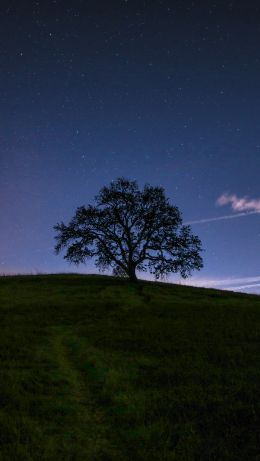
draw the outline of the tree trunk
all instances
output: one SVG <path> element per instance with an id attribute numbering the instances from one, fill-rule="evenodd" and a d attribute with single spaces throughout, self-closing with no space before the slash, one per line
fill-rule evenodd
<path id="1" fill-rule="evenodd" d="M 133 265 L 129 265 L 128 275 L 131 282 L 136 282 L 138 281 L 135 271 L 135 266 Z"/>

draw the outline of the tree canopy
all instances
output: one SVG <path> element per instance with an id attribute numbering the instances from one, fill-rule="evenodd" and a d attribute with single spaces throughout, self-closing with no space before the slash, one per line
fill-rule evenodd
<path id="1" fill-rule="evenodd" d="M 191 226 L 183 225 L 179 208 L 170 204 L 162 187 L 153 187 L 147 183 L 141 191 L 135 181 L 131 181 L 125 178 L 119 178 L 103 188 L 95 198 L 95 205 L 80 206 L 67 226 L 62 222 L 54 226 L 57 242 L 55 248 L 56 254 L 65 249 L 64 258 L 74 264 L 84 263 L 91 258 L 95 258 L 95 264 L 101 271 L 112 267 L 114 274 L 127 276 L 133 281 L 137 281 L 136 272 L 148 271 L 158 279 L 172 273 L 179 273 L 184 278 L 190 275 L 192 270 L 199 270 L 204 266 L 200 253 L 202 251 L 200 239 L 191 233 Z"/>

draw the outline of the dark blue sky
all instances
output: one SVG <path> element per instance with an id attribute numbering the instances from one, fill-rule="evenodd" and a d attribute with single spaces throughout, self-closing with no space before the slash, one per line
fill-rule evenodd
<path id="1" fill-rule="evenodd" d="M 120 176 L 136 179 L 141 186 L 146 182 L 164 187 L 167 195 L 181 210 L 185 222 L 239 214 L 237 218 L 191 224 L 193 232 L 199 235 L 203 243 L 205 268 L 193 276 L 189 283 L 227 287 L 239 286 L 248 291 L 260 291 L 260 182 L 260 2 L 214 1 L 202 2 L 145 0 L 105 1 L 50 1 L 1 1 L 0 34 L 1 69 L 0 78 L 1 110 L 0 139 L 0 273 L 43 273 L 78 270 L 53 254 L 54 238 L 53 225 L 58 221 L 71 219 L 77 206 L 89 203 L 103 185 Z M 80 271 L 94 272 L 92 264 L 79 267 Z M 218 206 L 215 201 L 225 193 L 224 198 Z"/>

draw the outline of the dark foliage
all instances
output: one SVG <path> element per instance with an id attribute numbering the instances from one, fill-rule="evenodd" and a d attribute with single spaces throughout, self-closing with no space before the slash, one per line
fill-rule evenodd
<path id="1" fill-rule="evenodd" d="M 103 270 L 111 266 L 115 274 L 126 275 L 132 280 L 136 280 L 136 271 L 150 271 L 157 279 L 171 273 L 180 273 L 182 277 L 186 277 L 195 269 L 199 270 L 204 266 L 200 255 L 201 249 L 201 240 L 192 234 L 189 226 L 182 225 L 181 215 L 177 207 L 170 205 L 162 187 L 153 187 L 146 183 L 142 192 L 135 181 L 130 181 L 124 178 L 119 178 L 107 187 L 103 187 L 95 199 L 95 206 L 90 205 L 79 207 L 70 223 L 66 225 L 62 222 L 57 224 L 54 228 L 57 232 L 56 238 L 57 242 L 55 249 L 58 254 L 62 249 L 66 249 L 65 259 L 76 264 L 83 263 L 89 258 L 95 258 L 95 265 Z"/>

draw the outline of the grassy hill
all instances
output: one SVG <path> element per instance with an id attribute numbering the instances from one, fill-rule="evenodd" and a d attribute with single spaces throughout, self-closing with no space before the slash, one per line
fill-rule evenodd
<path id="1" fill-rule="evenodd" d="M 125 281 L 102 276 L 53 275 L 47 276 L 0 277 L 0 460 L 25 461 L 33 460 L 104 461 L 193 461 L 260 460 L 260 297 L 221 291 L 145 282 L 135 286 Z"/>

